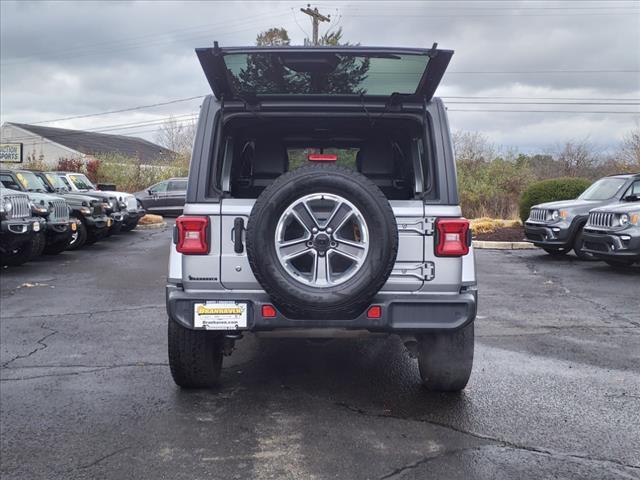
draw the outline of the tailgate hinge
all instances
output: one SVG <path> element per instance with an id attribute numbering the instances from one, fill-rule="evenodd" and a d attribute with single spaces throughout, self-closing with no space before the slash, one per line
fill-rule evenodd
<path id="1" fill-rule="evenodd" d="M 426 217 L 420 221 L 408 223 L 400 221 L 398 224 L 398 230 L 401 232 L 415 232 L 421 235 L 430 236 L 434 234 L 434 228 L 436 217 Z"/>
<path id="2" fill-rule="evenodd" d="M 423 281 L 432 281 L 435 277 L 435 263 L 430 261 L 420 263 L 411 265 L 403 265 L 399 268 L 392 271 L 391 276 L 409 277 L 413 277 Z"/>

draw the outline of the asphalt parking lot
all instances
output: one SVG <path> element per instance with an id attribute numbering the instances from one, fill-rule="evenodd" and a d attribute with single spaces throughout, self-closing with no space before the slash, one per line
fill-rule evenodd
<path id="1" fill-rule="evenodd" d="M 424 478 L 470 479 L 609 478 L 640 478 L 640 270 L 615 271 L 603 264 L 578 262 L 574 256 L 556 260 L 537 251 L 479 251 L 480 301 L 474 371 L 468 388 L 460 395 L 432 394 L 421 389 L 417 368 L 397 339 L 335 341 L 321 345 L 300 341 L 245 338 L 232 357 L 226 358 L 222 386 L 219 390 L 183 392 L 173 384 L 167 363 L 164 289 L 170 230 L 135 231 L 80 251 L 40 258 L 20 268 L 2 270 L 0 340 L 1 477 L 5 479 L 146 478 L 152 479 L 339 478 L 357 479 Z"/>

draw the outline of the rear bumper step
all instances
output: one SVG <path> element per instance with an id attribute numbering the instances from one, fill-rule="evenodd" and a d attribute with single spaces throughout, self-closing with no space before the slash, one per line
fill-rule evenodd
<path id="1" fill-rule="evenodd" d="M 288 318 L 278 311 L 276 317 L 266 318 L 261 316 L 262 305 L 273 304 L 268 296 L 260 292 L 186 292 L 176 285 L 167 285 L 166 293 L 167 311 L 170 318 L 187 328 L 193 329 L 194 304 L 209 301 L 238 301 L 247 302 L 248 306 L 247 328 L 241 330 L 252 331 L 269 331 L 281 329 L 331 329 L 364 330 L 371 332 L 392 333 L 416 333 L 441 330 L 453 330 L 463 327 L 476 318 L 477 293 L 474 289 L 455 295 L 430 295 L 426 298 L 420 298 L 416 295 L 394 293 L 393 298 L 383 295 L 376 296 L 370 304 L 382 306 L 382 314 L 380 318 L 368 318 L 366 311 L 354 319 L 338 319 L 304 320 Z"/>

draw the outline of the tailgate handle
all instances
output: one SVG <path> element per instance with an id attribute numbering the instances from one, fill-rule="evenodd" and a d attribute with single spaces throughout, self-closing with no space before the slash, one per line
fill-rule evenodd
<path id="1" fill-rule="evenodd" d="M 234 252 L 239 254 L 244 252 L 243 233 L 245 229 L 244 224 L 244 218 L 238 217 L 234 219 L 233 235 L 234 247 Z"/>

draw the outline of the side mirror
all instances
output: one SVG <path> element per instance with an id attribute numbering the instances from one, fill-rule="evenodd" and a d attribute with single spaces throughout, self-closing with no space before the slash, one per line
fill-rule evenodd
<path id="1" fill-rule="evenodd" d="M 633 194 L 632 195 L 628 195 L 622 199 L 624 200 L 622 201 L 631 202 L 635 202 L 640 201 L 640 196 Z"/>
<path id="2" fill-rule="evenodd" d="M 153 195 L 154 192 L 150 189 L 148 189 L 147 192 L 149 195 Z"/>

